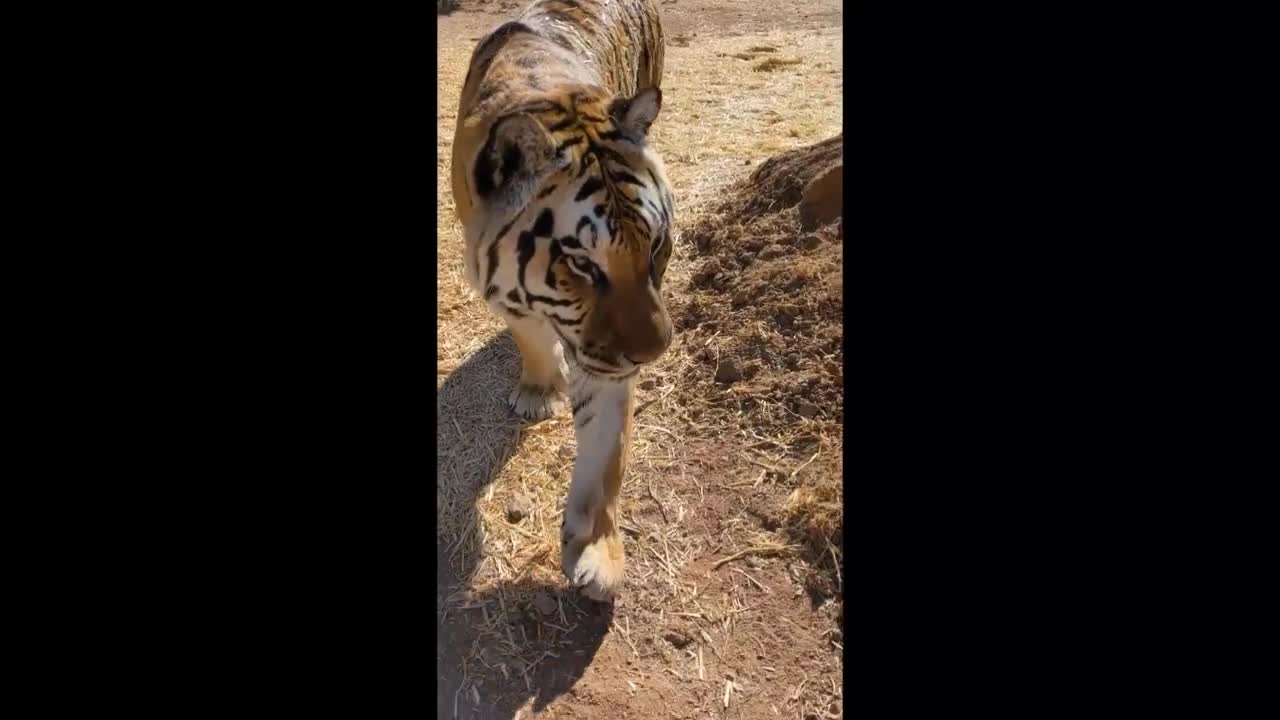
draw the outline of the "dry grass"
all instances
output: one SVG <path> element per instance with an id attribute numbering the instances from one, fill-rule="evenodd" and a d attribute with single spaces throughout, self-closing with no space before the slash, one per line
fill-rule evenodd
<path id="1" fill-rule="evenodd" d="M 814 473 L 799 487 L 792 491 L 784 506 L 786 532 L 806 543 L 806 557 L 810 559 L 810 568 L 817 571 L 805 582 L 809 588 L 828 595 L 833 589 L 843 595 L 843 580 L 839 569 L 843 551 L 843 487 L 839 471 Z M 835 575 L 836 587 L 831 589 L 829 582 L 831 573 Z"/>
<path id="2" fill-rule="evenodd" d="M 601 620 L 590 604 L 565 591 L 559 567 L 559 518 L 575 451 L 571 419 L 565 416 L 528 427 L 509 417 L 505 402 L 516 376 L 519 356 L 501 321 L 488 311 L 462 278 L 462 238 L 450 195 L 449 166 L 458 95 L 473 44 L 457 37 L 476 37 L 504 18 L 457 13 L 440 30 L 438 65 L 437 332 L 438 368 L 437 543 L 458 584 L 442 589 L 438 622 L 465 614 L 476 641 L 462 651 L 465 677 L 454 698 L 460 711 L 513 688 L 536 691 L 534 677 L 552 662 L 562 665 L 580 648 L 583 628 Z M 762 530 L 739 505 L 717 523 L 707 516 L 712 497 L 733 497 L 746 491 L 706 487 L 685 440 L 691 429 L 737 448 L 739 455 L 777 468 L 739 481 L 794 490 L 793 515 L 814 518 L 820 535 L 830 527 L 831 496 L 803 490 L 817 463 L 800 467 L 815 452 L 840 453 L 829 423 L 799 422 L 784 408 L 767 436 L 728 409 L 724 398 L 702 392 L 707 368 L 701 352 L 717 343 L 678 336 L 671 350 L 641 377 L 630 469 L 623 486 L 623 527 L 627 542 L 627 577 L 624 598 L 604 621 L 612 628 L 600 647 L 619 642 L 636 659 L 661 654 L 673 667 L 667 680 L 708 684 L 707 706 L 747 703 L 768 687 L 739 675 L 726 685 L 720 656 L 750 649 L 778 632 L 755 604 L 781 590 L 747 563 L 749 558 L 795 557 L 800 540 Z M 754 165 L 780 151 L 812 143 L 841 131 L 841 65 L 839 28 L 823 32 L 777 32 L 727 38 L 699 37 L 697 43 L 668 45 L 663 109 L 651 137 L 663 158 L 676 193 L 678 227 L 691 228 L 711 217 L 726 188 L 746 177 Z M 728 54 L 775 52 L 806 58 L 804 72 L 759 72 Z M 665 286 L 672 297 L 687 293 L 692 283 L 692 250 L 679 242 L 679 231 Z M 803 707 L 824 707 L 839 695 L 823 681 L 774 702 L 790 716 Z M 533 499 L 533 513 L 516 524 L 506 520 L 506 501 L 518 491 Z M 654 686 L 654 677 L 629 669 L 633 695 Z M 691 643 L 676 649 L 662 635 L 671 627 L 683 627 Z M 737 558 L 713 568 L 697 559 L 714 552 Z"/>

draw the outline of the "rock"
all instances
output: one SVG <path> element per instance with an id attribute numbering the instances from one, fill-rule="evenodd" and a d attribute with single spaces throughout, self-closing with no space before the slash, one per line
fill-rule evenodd
<path id="1" fill-rule="evenodd" d="M 496 646 L 487 646 L 482 648 L 480 653 L 482 658 L 487 665 L 495 666 L 502 662 L 504 658 L 502 653 Z"/>
<path id="2" fill-rule="evenodd" d="M 813 450 L 819 445 L 820 440 L 816 435 L 807 432 L 803 432 L 794 437 L 791 444 L 794 448 L 802 452 Z"/>
<path id="3" fill-rule="evenodd" d="M 516 493 L 508 499 L 506 507 L 507 518 L 510 523 L 518 523 L 533 512 L 533 507 L 532 500 L 526 493 Z"/>
<path id="4" fill-rule="evenodd" d="M 533 602 L 535 608 L 543 615 L 549 616 L 556 612 L 558 605 L 554 599 L 544 592 L 540 592 L 535 595 Z"/>
<path id="5" fill-rule="evenodd" d="M 805 190 L 811 182 L 834 166 L 843 163 L 843 133 L 818 143 L 785 151 L 766 160 L 755 168 L 749 176 L 748 183 L 753 189 L 750 197 L 744 202 L 741 214 L 747 216 L 769 213 L 797 206 L 803 199 Z"/>
<path id="6" fill-rule="evenodd" d="M 807 184 L 803 192 L 799 208 L 801 227 L 806 230 L 811 230 L 832 222 L 842 216 L 843 207 L 842 188 L 842 163 L 838 163 L 819 174 Z"/>
<path id="7" fill-rule="evenodd" d="M 723 383 L 732 383 L 742 379 L 742 373 L 733 360 L 722 360 L 719 364 L 717 368 L 715 377 L 716 381 Z"/>
<path id="8" fill-rule="evenodd" d="M 796 412 L 803 417 L 810 418 L 814 417 L 819 413 L 819 408 L 815 405 L 806 401 L 800 401 L 797 405 Z"/>
<path id="9" fill-rule="evenodd" d="M 692 279 L 697 283 L 705 283 L 709 281 L 718 273 L 722 272 L 722 266 L 718 258 L 712 257 L 705 261 L 699 268 L 694 271 Z"/>
<path id="10" fill-rule="evenodd" d="M 664 639 L 665 639 L 678 649 L 686 646 L 691 642 L 691 638 L 683 632 L 677 631 L 669 631 L 663 634 Z"/>
<path id="11" fill-rule="evenodd" d="M 783 256 L 787 253 L 786 249 L 776 244 L 772 244 L 762 249 L 757 256 L 759 260 L 768 260 Z"/>

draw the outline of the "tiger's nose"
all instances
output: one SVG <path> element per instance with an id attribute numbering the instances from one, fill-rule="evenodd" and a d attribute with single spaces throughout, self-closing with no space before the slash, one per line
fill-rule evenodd
<path id="1" fill-rule="evenodd" d="M 670 319 L 664 307 L 660 306 L 646 314 L 642 321 L 636 324 L 634 331 L 620 343 L 623 356 L 633 363 L 640 364 L 656 361 L 670 347 L 672 340 L 672 327 Z"/>

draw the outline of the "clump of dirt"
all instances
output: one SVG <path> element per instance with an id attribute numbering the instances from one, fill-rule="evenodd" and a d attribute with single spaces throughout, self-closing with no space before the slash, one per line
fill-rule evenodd
<path id="1" fill-rule="evenodd" d="M 769 58 L 754 66 L 753 70 L 757 72 L 770 72 L 779 68 L 794 65 L 798 65 L 804 61 L 799 58 L 786 59 L 776 58 Z"/>
<path id="2" fill-rule="evenodd" d="M 753 171 L 747 180 L 719 209 L 720 214 L 735 215 L 743 222 L 759 220 L 764 216 L 798 205 L 807 185 L 833 165 L 842 163 L 843 151 L 843 133 L 815 144 L 779 154 L 765 161 Z"/>

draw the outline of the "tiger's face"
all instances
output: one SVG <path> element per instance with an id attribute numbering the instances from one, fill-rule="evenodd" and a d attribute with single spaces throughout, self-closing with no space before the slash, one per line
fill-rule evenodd
<path id="1" fill-rule="evenodd" d="M 509 283 L 486 284 L 486 297 L 514 314 L 535 313 L 545 318 L 561 339 L 565 354 L 591 375 L 623 379 L 662 355 L 672 341 L 672 324 L 659 291 L 672 249 L 673 201 L 660 159 L 644 140 L 661 104 L 661 92 L 651 87 L 630 98 L 575 97 L 569 112 L 523 113 L 497 122 L 476 166 L 476 187 L 490 189 L 491 202 L 515 208 L 490 247 L 489 267 L 492 281 L 502 248 L 514 249 L 515 261 Z M 505 297 L 490 297 L 489 288 L 505 290 Z"/>

